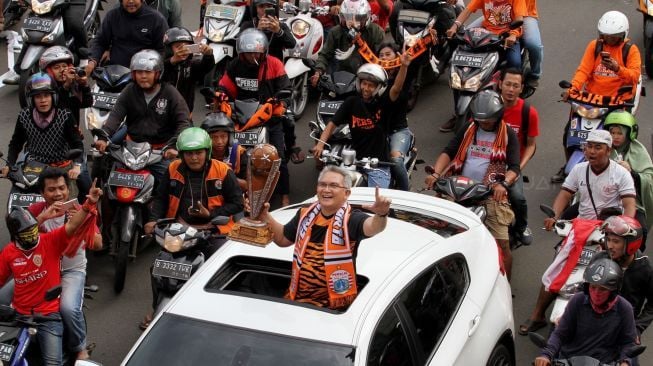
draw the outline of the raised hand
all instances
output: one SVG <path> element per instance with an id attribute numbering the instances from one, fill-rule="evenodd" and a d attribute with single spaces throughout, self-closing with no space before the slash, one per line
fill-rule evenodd
<path id="1" fill-rule="evenodd" d="M 385 216 L 389 213 L 390 207 L 392 200 L 391 199 L 381 195 L 378 185 L 375 190 L 375 202 L 371 205 L 364 205 L 363 208 L 372 212 L 380 216 Z"/>
<path id="2" fill-rule="evenodd" d="M 96 186 L 97 179 L 96 177 L 93 181 L 91 186 L 89 190 L 89 194 L 86 196 L 92 204 L 93 203 L 97 203 L 102 195 L 103 193 L 102 189 L 97 187 Z"/>

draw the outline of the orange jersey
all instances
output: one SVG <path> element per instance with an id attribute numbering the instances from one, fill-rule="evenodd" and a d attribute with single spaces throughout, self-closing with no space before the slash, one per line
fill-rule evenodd
<path id="1" fill-rule="evenodd" d="M 622 49 L 625 43 L 624 42 L 616 46 L 611 46 L 604 44 L 602 50 L 610 53 L 611 57 L 616 60 L 621 67 L 617 73 L 603 66 L 600 55 L 595 56 L 595 49 L 597 40 L 592 40 L 588 45 L 585 51 L 584 55 L 571 83 L 573 87 L 579 90 L 585 90 L 591 93 L 602 95 L 611 96 L 616 95 L 619 88 L 624 85 L 631 85 L 634 87 L 638 83 L 641 73 L 641 57 L 637 46 L 633 44 L 630 48 L 626 63 L 625 65 L 622 56 Z"/>
<path id="2" fill-rule="evenodd" d="M 538 18 L 538 16 L 536 0 L 526 0 L 527 14 L 528 17 Z"/>
<path id="3" fill-rule="evenodd" d="M 482 9 L 484 18 L 482 26 L 495 34 L 499 34 L 507 30 L 511 22 L 518 17 L 526 17 L 527 11 L 525 0 L 472 0 L 467 7 L 469 11 L 474 12 Z M 521 29 L 509 31 L 518 37 L 521 36 Z"/>

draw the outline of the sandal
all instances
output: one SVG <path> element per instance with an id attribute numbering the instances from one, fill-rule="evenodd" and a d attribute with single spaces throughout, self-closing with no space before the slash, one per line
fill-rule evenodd
<path id="1" fill-rule="evenodd" d="M 153 319 L 152 316 L 153 315 L 147 314 L 144 318 L 139 324 L 139 329 L 143 330 L 144 331 L 148 328 Z"/>
<path id="2" fill-rule="evenodd" d="M 534 332 L 547 326 L 547 322 L 544 320 L 537 320 L 527 319 L 524 323 L 519 326 L 519 328 L 518 333 L 523 336 L 529 335 L 527 333 Z"/>
<path id="3" fill-rule="evenodd" d="M 296 146 L 290 149 L 290 158 L 291 162 L 295 164 L 299 164 L 304 162 L 306 156 L 305 154 L 300 147 Z"/>

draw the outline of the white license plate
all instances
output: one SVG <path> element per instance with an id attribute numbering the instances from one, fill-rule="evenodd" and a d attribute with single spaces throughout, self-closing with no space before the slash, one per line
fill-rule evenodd
<path id="1" fill-rule="evenodd" d="M 94 93 L 93 96 L 93 107 L 104 110 L 111 110 L 116 103 L 119 95 L 106 94 Z"/>
<path id="2" fill-rule="evenodd" d="M 238 8 L 233 6 L 229 6 L 216 4 L 212 4 L 206 7 L 205 17 L 210 17 L 220 19 L 227 19 L 232 20 L 236 18 L 238 14 Z"/>
<path id="3" fill-rule="evenodd" d="M 182 280 L 186 280 L 190 279 L 192 272 L 192 265 L 156 259 L 151 273 L 155 276 L 173 278 Z"/>

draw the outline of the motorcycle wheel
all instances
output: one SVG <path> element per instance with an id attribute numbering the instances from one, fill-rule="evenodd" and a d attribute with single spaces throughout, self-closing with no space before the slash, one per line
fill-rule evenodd
<path id="1" fill-rule="evenodd" d="M 487 366 L 514 366 L 513 358 L 510 352 L 507 347 L 503 344 L 498 344 L 493 350 L 487 362 Z"/>
<path id="2" fill-rule="evenodd" d="M 292 82 L 292 111 L 295 117 L 295 121 L 299 120 L 303 114 L 307 104 L 308 100 L 308 95 L 309 91 L 308 86 L 308 73 L 305 73 L 300 77 L 295 78 Z"/>
<path id="3" fill-rule="evenodd" d="M 128 242 L 118 241 L 118 248 L 116 248 L 115 263 L 114 288 L 115 293 L 121 293 L 124 288 L 126 273 L 127 265 L 130 243 Z"/>

